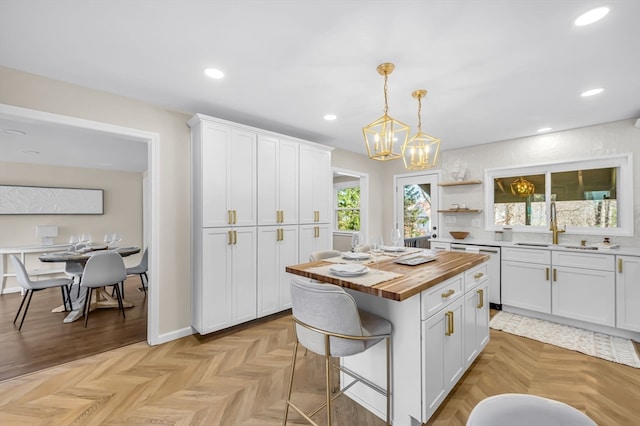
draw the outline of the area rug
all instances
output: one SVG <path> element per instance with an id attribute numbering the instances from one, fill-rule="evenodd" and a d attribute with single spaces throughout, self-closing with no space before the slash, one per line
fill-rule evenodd
<path id="1" fill-rule="evenodd" d="M 556 346 L 580 352 L 585 354 L 640 369 L 640 360 L 631 340 L 595 332 L 575 327 L 501 311 L 492 318 L 490 324 L 491 328 Z"/>

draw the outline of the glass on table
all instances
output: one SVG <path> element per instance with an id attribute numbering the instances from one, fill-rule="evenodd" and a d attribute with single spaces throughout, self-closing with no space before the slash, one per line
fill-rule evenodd
<path id="1" fill-rule="evenodd" d="M 379 264 L 379 256 L 383 254 L 384 244 L 382 236 L 375 236 L 371 238 L 370 245 L 370 253 L 374 256 L 376 263 L 376 269 L 375 273 L 380 275 Z"/>
<path id="2" fill-rule="evenodd" d="M 395 251 L 399 249 L 401 247 L 400 244 L 402 241 L 402 236 L 401 232 L 399 228 L 395 227 L 391 232 L 391 240 L 393 244 L 393 250 Z"/>

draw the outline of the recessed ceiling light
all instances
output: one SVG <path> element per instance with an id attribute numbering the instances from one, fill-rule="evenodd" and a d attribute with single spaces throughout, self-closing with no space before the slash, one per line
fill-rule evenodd
<path id="1" fill-rule="evenodd" d="M 20 130 L 12 129 L 4 129 L 4 133 L 15 135 L 22 136 L 26 135 L 26 132 Z"/>
<path id="2" fill-rule="evenodd" d="M 544 132 L 547 132 L 553 129 L 549 127 L 544 127 L 539 129 L 536 131 L 540 133 Z"/>
<path id="3" fill-rule="evenodd" d="M 591 24 L 598 21 L 608 14 L 609 10 L 609 7 L 603 6 L 604 7 L 599 7 L 591 10 L 581 15 L 574 21 L 574 25 L 579 26 L 583 26 Z"/>
<path id="4" fill-rule="evenodd" d="M 39 155 L 40 153 L 39 151 L 33 150 L 24 150 L 22 151 L 24 154 L 31 155 Z"/>
<path id="5" fill-rule="evenodd" d="M 594 88 L 596 89 L 591 89 L 586 91 L 582 93 L 581 94 L 582 97 L 587 97 L 596 95 L 601 93 L 605 90 L 602 88 Z"/>
<path id="6" fill-rule="evenodd" d="M 337 119 L 337 116 L 333 114 L 325 114 L 323 118 L 328 121 L 332 121 Z"/>
<path id="7" fill-rule="evenodd" d="M 204 71 L 207 76 L 208 76 L 215 79 L 220 79 L 224 77 L 224 73 L 221 71 L 217 69 L 213 68 L 208 68 Z"/>

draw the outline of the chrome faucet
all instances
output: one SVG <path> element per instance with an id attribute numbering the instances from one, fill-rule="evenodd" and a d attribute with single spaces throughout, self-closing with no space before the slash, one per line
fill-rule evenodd
<path id="1" fill-rule="evenodd" d="M 559 229 L 557 223 L 557 214 L 556 209 L 555 202 L 552 201 L 550 207 L 551 211 L 550 220 L 550 226 L 549 230 L 552 231 L 552 244 L 558 244 L 558 234 L 566 232 L 566 225 L 564 225 L 564 229 Z"/>

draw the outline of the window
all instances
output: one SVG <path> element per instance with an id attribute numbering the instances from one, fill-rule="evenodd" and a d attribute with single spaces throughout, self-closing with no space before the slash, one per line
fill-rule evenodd
<path id="1" fill-rule="evenodd" d="M 566 226 L 567 232 L 581 234 L 612 235 L 633 235 L 633 211 L 632 162 L 631 153 L 595 159 L 512 168 L 485 170 L 486 218 L 486 228 L 491 231 L 508 225 L 516 231 L 537 232 L 549 232 L 551 205 L 555 205 L 557 224 L 562 227 Z"/>
<path id="2" fill-rule="evenodd" d="M 335 191 L 335 216 L 336 230 L 351 232 L 360 230 L 360 210 L 361 206 L 360 199 L 360 187 L 356 186 L 352 183 L 344 183 L 334 185 Z"/>

